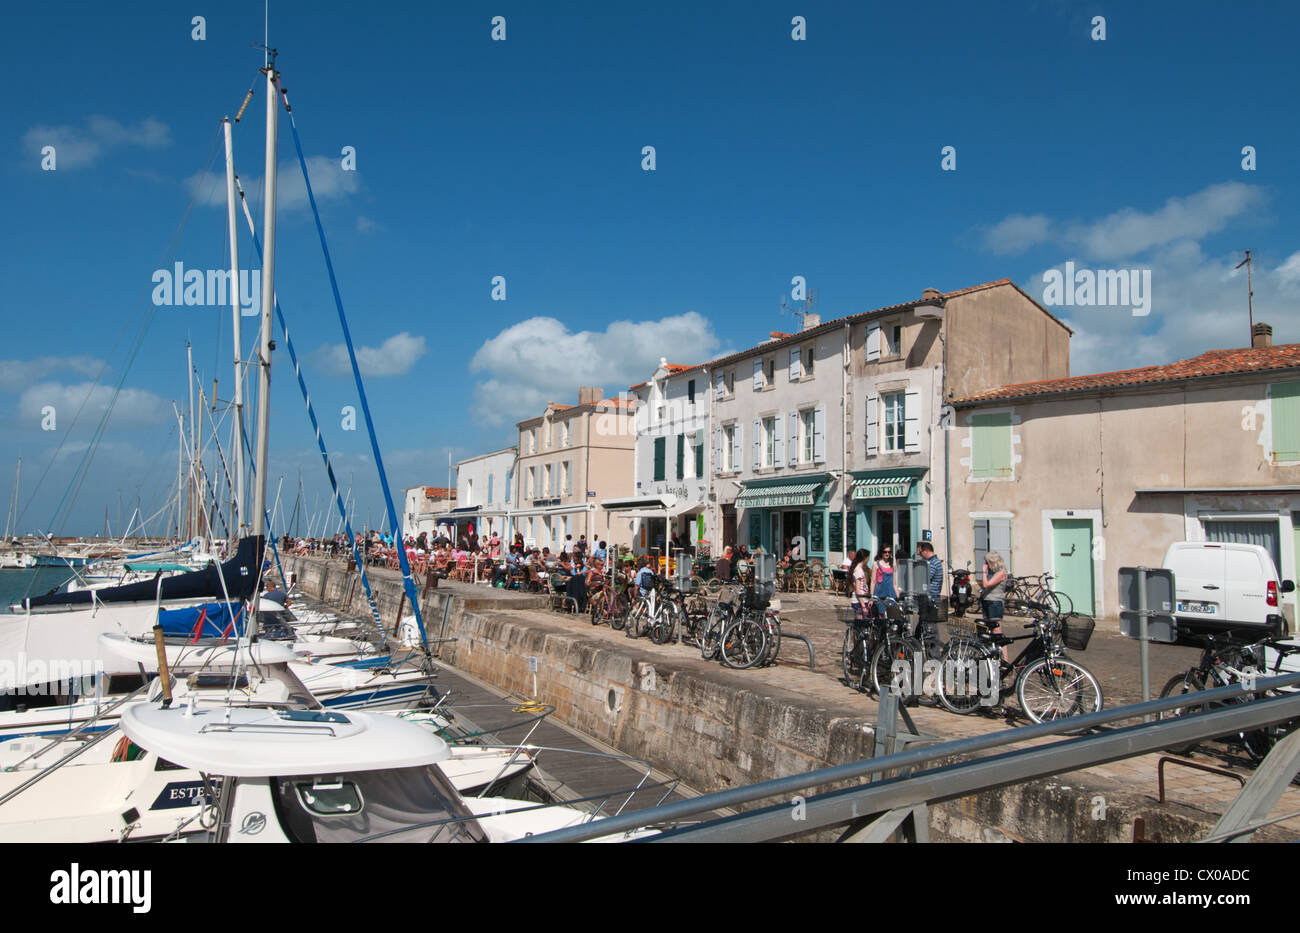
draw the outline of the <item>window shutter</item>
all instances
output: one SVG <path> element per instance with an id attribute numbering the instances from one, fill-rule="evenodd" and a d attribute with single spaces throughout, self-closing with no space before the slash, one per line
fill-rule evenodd
<path id="1" fill-rule="evenodd" d="M 565 461 L 565 494 L 572 494 L 573 490 L 572 461 Z"/>
<path id="2" fill-rule="evenodd" d="M 825 416 L 826 410 L 824 406 L 818 406 L 814 412 L 814 462 L 820 463 L 825 461 Z"/>
<path id="3" fill-rule="evenodd" d="M 733 454 L 733 467 L 736 472 L 741 472 L 743 469 L 743 460 L 742 456 L 743 442 L 743 430 L 742 423 L 736 422 L 734 433 Z"/>
<path id="4" fill-rule="evenodd" d="M 701 479 L 705 477 L 704 465 L 705 431 L 702 429 L 696 432 L 694 451 L 695 463 L 695 477 Z"/>
<path id="5" fill-rule="evenodd" d="M 695 402 L 696 383 L 694 379 L 688 381 L 688 404 L 694 404 Z"/>
<path id="6" fill-rule="evenodd" d="M 725 391 L 724 374 L 721 372 L 717 372 L 715 380 L 715 398 L 720 399 L 724 398 Z"/>
<path id="7" fill-rule="evenodd" d="M 654 481 L 663 481 L 665 477 L 666 453 L 666 438 L 662 437 L 657 437 L 654 442 Z"/>
<path id="8" fill-rule="evenodd" d="M 759 420 L 754 420 L 753 425 L 753 456 L 751 469 L 757 470 L 762 464 L 761 433 L 761 424 Z"/>
<path id="9" fill-rule="evenodd" d="M 493 486 L 494 474 L 488 474 L 487 495 L 487 503 L 490 505 L 493 501 Z"/>
<path id="10" fill-rule="evenodd" d="M 1272 384 L 1269 389 L 1272 448 L 1272 459 L 1274 463 L 1300 461 L 1300 382 Z"/>
<path id="11" fill-rule="evenodd" d="M 774 419 L 774 466 L 779 467 L 784 466 L 784 416 L 779 414 Z"/>
<path id="12" fill-rule="evenodd" d="M 799 380 L 801 376 L 801 348 L 794 347 L 789 350 L 789 378 L 792 382 Z"/>
<path id="13" fill-rule="evenodd" d="M 676 475 L 679 480 L 684 478 L 685 450 L 685 435 L 680 433 L 677 437 L 677 446 Z"/>
<path id="14" fill-rule="evenodd" d="M 866 359 L 870 361 L 879 359 L 881 355 L 881 332 L 879 324 L 869 324 L 866 337 Z"/>
<path id="15" fill-rule="evenodd" d="M 761 390 L 763 387 L 762 359 L 755 359 L 753 362 L 753 390 Z"/>
<path id="16" fill-rule="evenodd" d="M 868 394 L 866 398 L 866 456 L 876 456 L 878 452 L 878 430 L 879 396 L 874 394 Z"/>
<path id="17" fill-rule="evenodd" d="M 1011 519 L 991 519 L 988 523 L 989 550 L 998 552 L 1004 558 L 1004 563 L 1009 574 L 1012 566 L 1011 555 L 1012 542 L 1011 537 Z"/>
<path id="18" fill-rule="evenodd" d="M 1011 476 L 1010 413 L 987 414 L 972 417 L 972 476 L 979 478 L 993 478 Z"/>
<path id="19" fill-rule="evenodd" d="M 975 520 L 974 525 L 974 562 L 972 568 L 975 574 L 982 574 L 984 559 L 989 549 L 989 520 Z"/>
<path id="20" fill-rule="evenodd" d="M 921 407 L 919 390 L 908 390 L 905 395 L 904 450 L 908 452 L 915 452 L 920 450 L 920 417 Z"/>
<path id="21" fill-rule="evenodd" d="M 513 483 L 513 478 L 514 468 L 512 468 L 507 471 L 505 493 L 504 500 L 507 504 L 511 502 L 511 490 Z"/>
<path id="22" fill-rule="evenodd" d="M 722 428 L 720 427 L 714 429 L 713 474 L 716 476 L 721 474 L 722 470 L 722 439 L 723 435 Z"/>

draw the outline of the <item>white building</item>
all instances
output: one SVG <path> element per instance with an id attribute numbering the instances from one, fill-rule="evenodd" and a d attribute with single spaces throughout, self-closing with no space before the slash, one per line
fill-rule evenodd
<path id="1" fill-rule="evenodd" d="M 423 531 L 431 536 L 435 533 L 438 517 L 446 514 L 454 506 L 456 499 L 456 490 L 445 487 L 419 485 L 404 489 L 403 535 L 417 536 Z"/>
<path id="2" fill-rule="evenodd" d="M 465 459 L 457 463 L 456 507 L 449 514 L 455 517 L 458 532 L 468 531 L 470 527 L 481 537 L 489 537 L 494 531 L 507 540 L 512 532 L 508 518 L 512 507 L 512 494 L 518 447 L 507 448 Z"/>
<path id="3" fill-rule="evenodd" d="M 609 512 L 614 539 L 623 543 L 629 540 L 637 553 L 664 552 L 673 535 L 684 536 L 699 553 L 701 541 L 712 552 L 714 525 L 709 505 L 710 483 L 710 411 L 707 376 L 699 366 L 673 365 L 662 359 L 651 379 L 628 390 L 636 398 L 634 496 L 603 501 L 602 508 Z"/>

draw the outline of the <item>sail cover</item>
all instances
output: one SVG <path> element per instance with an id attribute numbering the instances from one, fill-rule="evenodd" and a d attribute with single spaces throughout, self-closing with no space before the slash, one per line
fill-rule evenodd
<path id="1" fill-rule="evenodd" d="M 219 565 L 214 564 L 204 569 L 164 578 L 93 590 L 82 590 L 66 593 L 54 593 L 25 600 L 27 607 L 90 606 L 92 602 L 104 604 L 160 600 L 213 599 L 246 600 L 254 594 L 257 582 L 259 562 L 263 554 L 264 538 L 259 535 L 241 538 L 235 556 Z"/>
<path id="2" fill-rule="evenodd" d="M 174 638 L 186 638 L 194 641 L 207 638 L 219 638 L 242 637 L 245 632 L 245 615 L 242 604 L 230 604 L 219 602 L 171 610 L 159 609 L 158 622 L 162 629 L 164 636 Z"/>

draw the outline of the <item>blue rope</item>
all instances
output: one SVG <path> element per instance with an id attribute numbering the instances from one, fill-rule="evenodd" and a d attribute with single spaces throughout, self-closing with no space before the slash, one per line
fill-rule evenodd
<path id="1" fill-rule="evenodd" d="M 299 387 L 305 403 L 335 500 L 342 519 L 360 576 L 368 604 L 376 625 L 382 630 L 381 619 L 352 529 L 323 437 L 309 394 L 294 345 L 290 337 L 277 296 L 274 300 L 274 309 L 292 362 Z M 263 256 L 259 238 L 253 228 L 252 239 L 260 261 Z M 281 569 L 281 577 L 287 585 L 287 580 Z M 245 438 L 246 451 L 249 447 L 249 441 Z M 250 463 L 254 462 L 249 449 Z M 279 570 L 279 561 L 277 552 L 277 567 Z M 241 199 L 244 194 L 240 185 Z"/>
<path id="2" fill-rule="evenodd" d="M 312 188 L 296 124 L 286 96 L 285 103 L 296 151 L 303 174 L 307 194 L 320 240 L 335 302 L 369 435 L 390 524 L 397 541 L 397 549 L 405 592 L 411 604 L 426 654 L 428 650 L 428 640 L 420 608 L 418 595 L 407 558 L 405 545 L 401 538 L 401 526 L 398 521 L 357 361 L 324 231 Z"/>

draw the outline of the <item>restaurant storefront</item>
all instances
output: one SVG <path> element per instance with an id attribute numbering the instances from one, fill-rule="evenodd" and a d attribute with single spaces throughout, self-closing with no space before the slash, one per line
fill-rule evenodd
<path id="1" fill-rule="evenodd" d="M 868 549 L 873 557 L 888 543 L 896 557 L 913 555 L 923 529 L 923 484 L 919 481 L 926 472 L 925 468 L 869 471 L 852 472 L 852 505 L 849 515 L 850 530 L 856 547 Z"/>
<path id="2" fill-rule="evenodd" d="M 828 524 L 831 474 L 817 473 L 776 480 L 762 480 L 746 482 L 737 497 L 735 507 L 740 513 L 740 540 L 752 551 L 761 546 L 765 552 L 773 553 L 780 559 L 802 539 L 805 544 L 803 559 L 826 559 L 829 553 Z"/>

